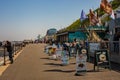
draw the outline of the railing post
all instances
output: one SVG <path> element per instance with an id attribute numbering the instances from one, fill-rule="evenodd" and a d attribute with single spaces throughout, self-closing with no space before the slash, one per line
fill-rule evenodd
<path id="1" fill-rule="evenodd" d="M 13 44 L 13 57 L 15 54 L 15 44 Z"/>
<path id="2" fill-rule="evenodd" d="M 15 56 L 17 54 L 16 43 L 15 45 Z"/>
<path id="3" fill-rule="evenodd" d="M 111 41 L 108 41 L 108 51 L 110 55 L 111 58 Z"/>
<path id="4" fill-rule="evenodd" d="M 6 56 L 5 58 L 6 49 L 5 51 L 6 48 L 4 46 L 4 65 L 6 65 Z"/>
<path id="5" fill-rule="evenodd" d="M 119 46 L 119 56 L 120 54 L 120 37 L 119 40 L 119 44 L 118 42 Z"/>

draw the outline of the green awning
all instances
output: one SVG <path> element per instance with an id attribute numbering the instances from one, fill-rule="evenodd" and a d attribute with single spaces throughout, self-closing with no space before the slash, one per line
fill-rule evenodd
<path id="1" fill-rule="evenodd" d="M 71 42 L 76 38 L 78 40 L 86 40 L 87 38 L 87 33 L 83 32 L 77 31 L 74 33 L 69 33 L 69 41 Z"/>
<path id="2" fill-rule="evenodd" d="M 106 30 L 106 27 L 104 26 L 91 26 L 87 27 L 87 30 Z"/>
<path id="3" fill-rule="evenodd" d="M 81 40 L 86 40 L 87 38 L 86 33 L 78 31 L 76 33 L 75 31 L 76 39 Z"/>

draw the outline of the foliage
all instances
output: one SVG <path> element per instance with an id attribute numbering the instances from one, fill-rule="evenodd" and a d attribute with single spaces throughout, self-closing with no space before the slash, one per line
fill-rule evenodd
<path id="1" fill-rule="evenodd" d="M 119 6 L 120 6 L 120 1 L 119 0 L 115 0 L 111 2 L 112 8 L 115 9 Z"/>
<path id="2" fill-rule="evenodd" d="M 80 25 L 81 23 L 79 19 L 77 20 L 71 24 L 71 25 L 66 28 L 67 31 L 76 30 L 80 28 Z"/>

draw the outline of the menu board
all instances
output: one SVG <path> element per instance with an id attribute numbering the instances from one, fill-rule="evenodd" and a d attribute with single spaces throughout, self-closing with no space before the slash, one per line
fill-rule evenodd
<path id="1" fill-rule="evenodd" d="M 68 65 L 69 63 L 69 59 L 68 52 L 65 50 L 63 50 L 61 54 L 62 65 Z"/>
<path id="2" fill-rule="evenodd" d="M 81 49 L 81 51 L 77 53 L 76 60 L 76 74 L 74 75 L 84 75 L 86 73 L 87 69 L 86 64 L 87 57 L 86 53 L 87 55 L 87 50 L 85 49 Z"/>
<path id="3" fill-rule="evenodd" d="M 110 59 L 109 54 L 107 50 L 96 50 L 94 56 L 95 54 L 95 56 L 94 60 L 95 58 L 94 63 L 94 69 L 95 71 L 95 66 L 100 66 L 107 67 L 111 69 L 110 63 Z"/>
<path id="4" fill-rule="evenodd" d="M 100 48 L 100 43 L 89 43 L 89 51 L 90 53 L 94 53 L 96 51 L 94 50 L 99 50 Z"/>

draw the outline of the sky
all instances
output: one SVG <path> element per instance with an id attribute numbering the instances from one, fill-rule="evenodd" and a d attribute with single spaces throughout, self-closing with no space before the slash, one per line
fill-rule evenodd
<path id="1" fill-rule="evenodd" d="M 82 8 L 87 15 L 89 11 L 89 9 L 95 9 L 99 7 L 101 0 L 0 0 L 0 41 L 7 40 L 14 40 L 18 41 L 26 39 L 36 39 L 39 34 L 42 36 L 45 36 L 47 30 L 51 28 L 55 28 L 58 30 L 66 27 L 70 25 L 78 19 L 80 18 L 80 15 L 82 10 Z"/>

